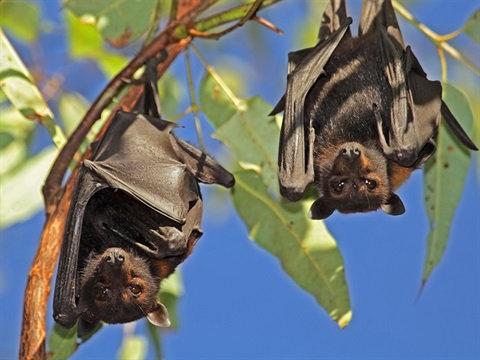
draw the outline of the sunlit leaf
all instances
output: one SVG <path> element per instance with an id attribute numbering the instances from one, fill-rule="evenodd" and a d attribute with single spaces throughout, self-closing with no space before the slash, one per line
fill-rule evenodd
<path id="1" fill-rule="evenodd" d="M 253 169 L 261 175 L 267 187 L 273 190 L 278 189 L 277 170 L 277 161 L 279 130 L 274 118 L 267 116 L 273 107 L 260 98 L 256 97 L 243 101 L 240 109 L 235 108 L 227 95 L 212 80 L 211 76 L 207 75 L 203 80 L 200 91 L 200 99 L 203 110 L 216 129 L 214 136 L 220 140 L 232 150 L 241 166 L 247 169 Z"/>
<path id="2" fill-rule="evenodd" d="M 40 13 L 38 7 L 38 5 L 32 2 L 9 0 L 0 1 L 0 25 L 25 42 L 32 42 L 36 40 L 39 33 L 39 23 Z"/>
<path id="3" fill-rule="evenodd" d="M 479 9 L 475 11 L 466 23 L 463 30 L 468 35 L 472 38 L 475 42 L 480 43 L 480 9 Z"/>
<path id="4" fill-rule="evenodd" d="M 279 259 L 284 269 L 299 286 L 313 295 L 317 301 L 342 328 L 347 325 L 352 315 L 342 258 L 334 240 L 321 221 L 308 220 L 305 216 L 312 201 L 304 201 L 300 203 L 280 203 L 272 198 L 258 175 L 252 171 L 242 171 L 235 174 L 236 184 L 232 191 L 232 196 L 235 207 L 249 229 L 251 238 Z"/>
<path id="5" fill-rule="evenodd" d="M 48 340 L 48 349 L 47 358 L 50 360 L 57 360 L 68 359 L 78 348 L 78 347 L 86 342 L 104 326 L 100 322 L 93 331 L 85 337 L 81 338 L 81 343 L 77 336 L 77 327 L 76 325 L 69 329 L 67 329 L 55 323 Z"/>
<path id="6" fill-rule="evenodd" d="M 69 136 L 77 126 L 82 119 L 88 109 L 89 106 L 87 102 L 80 94 L 76 93 L 63 93 L 59 99 L 58 108 L 61 119 L 65 129 L 67 136 Z"/>
<path id="7" fill-rule="evenodd" d="M 425 282 L 433 269 L 440 262 L 447 244 L 450 231 L 450 227 L 457 205 L 462 193 L 470 162 L 470 152 L 462 146 L 448 128 L 442 123 L 438 136 L 436 154 L 426 163 L 424 183 L 425 204 L 430 224 L 430 231 L 428 235 L 427 252 L 423 280 Z M 473 117 L 465 95 L 449 84 L 444 84 L 444 99 L 464 129 L 472 129 Z"/>
<path id="8" fill-rule="evenodd" d="M 2 215 L 0 218 L 0 228 L 22 221 L 39 211 L 43 205 L 43 199 L 41 195 L 41 188 L 48 172 L 57 152 L 54 147 L 50 147 L 25 161 L 13 171 L 8 173 L 2 177 L 2 181 L 0 185 L 0 212 Z"/>
<path id="9" fill-rule="evenodd" d="M 216 127 L 220 126 L 233 116 L 237 110 L 231 100 L 220 86 L 210 74 L 206 74 L 203 79 L 200 85 L 199 97 L 201 104 L 202 110 L 208 118 L 211 123 Z"/>
<path id="10" fill-rule="evenodd" d="M 172 74 L 168 73 L 164 74 L 158 84 L 159 88 L 159 92 L 161 105 L 161 109 L 162 117 L 166 119 L 171 118 L 177 114 L 178 109 L 178 105 L 183 97 L 186 95 L 186 91 L 184 87 L 180 85 L 178 80 Z"/>
<path id="11" fill-rule="evenodd" d="M 146 358 L 147 346 L 147 341 L 145 336 L 127 336 L 124 340 L 122 345 L 120 349 L 118 358 L 121 360 L 141 360 Z"/>
<path id="12" fill-rule="evenodd" d="M 67 359 L 75 352 L 78 347 L 77 338 L 77 327 L 75 326 L 70 329 L 64 328 L 57 324 L 55 324 L 49 338 L 48 343 L 48 351 L 49 349 L 48 358 L 50 360 L 58 360 Z"/>
<path id="13" fill-rule="evenodd" d="M 27 119 L 36 121 L 45 126 L 48 130 L 54 143 L 60 148 L 67 141 L 62 131 L 53 119 L 53 115 L 34 82 L 27 69 L 17 54 L 1 29 L 0 30 L 0 86 L 7 97 L 15 108 Z"/>
<path id="14" fill-rule="evenodd" d="M 123 0 L 101 1 L 65 0 L 65 7 L 71 11 L 85 23 L 93 24 L 107 41 L 114 46 L 119 47 L 123 47 L 148 31 L 149 27 L 153 25 L 152 20 L 155 16 L 156 5 L 156 1 L 148 0 L 131 0 L 127 1 Z"/>
<path id="15" fill-rule="evenodd" d="M 11 106 L 0 108 L 0 165 L 0 176 L 4 175 L 18 166 L 26 159 L 28 146 L 33 134 L 35 123 L 24 118 L 16 109 Z"/>
<path id="16" fill-rule="evenodd" d="M 285 270 L 299 286 L 314 295 L 318 302 L 341 327 L 346 326 L 351 317 L 348 290 L 344 275 L 342 259 L 335 242 L 322 223 L 307 220 L 308 203 L 304 202 L 300 203 L 285 203 L 273 198 L 272 194 L 278 195 L 277 160 L 279 128 L 274 118 L 267 115 L 273 107 L 259 98 L 254 98 L 244 101 L 236 98 L 222 87 L 208 74 L 201 83 L 200 94 L 202 109 L 217 130 L 215 135 L 231 149 L 242 167 L 249 170 L 235 173 L 236 184 L 231 193 L 236 209 L 250 231 L 250 237 L 278 258 Z"/>
<path id="17" fill-rule="evenodd" d="M 127 64 L 128 60 L 122 55 L 109 52 L 105 49 L 104 43 L 100 34 L 94 25 L 82 22 L 79 18 L 67 12 L 66 17 L 67 28 L 69 41 L 68 40 L 69 51 L 70 55 L 75 58 L 85 58 L 98 61 L 98 65 L 103 72 L 110 78 L 114 76 Z"/>

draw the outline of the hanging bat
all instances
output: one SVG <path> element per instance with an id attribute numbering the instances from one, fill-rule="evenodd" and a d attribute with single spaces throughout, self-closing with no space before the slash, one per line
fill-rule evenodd
<path id="1" fill-rule="evenodd" d="M 176 125 L 161 119 L 156 81 L 156 66 L 150 61 L 145 69 L 145 87 L 143 96 L 131 113 L 118 111 L 102 139 L 93 145 L 93 156 L 81 164 L 72 198 L 63 239 L 54 296 L 54 320 L 64 327 L 70 328 L 78 322 L 77 332 L 80 337 L 90 334 L 100 321 L 108 323 L 125 323 L 145 317 L 156 326 L 170 326 L 167 309 L 158 301 L 160 282 L 174 271 L 177 265 L 188 257 L 201 235 L 202 200 L 198 182 L 221 185 L 228 188 L 234 185 L 234 177 L 213 159 L 193 146 L 177 138 L 172 132 Z"/>
<path id="2" fill-rule="evenodd" d="M 359 27 L 359 37 L 352 37 L 350 30 L 352 19 L 347 17 L 345 0 L 331 0 L 324 13 L 319 33 L 319 41 L 315 47 L 289 53 L 286 94 L 273 110 L 272 115 L 284 111 L 279 147 L 279 178 L 281 194 L 290 201 L 297 201 L 302 197 L 308 184 L 315 183 L 320 195 L 310 208 L 309 217 L 313 219 L 325 219 L 336 210 L 343 213 L 366 212 L 381 209 L 390 215 L 399 215 L 405 211 L 402 201 L 394 192 L 403 182 L 433 154 L 441 116 L 460 141 L 469 149 L 478 150 L 441 98 L 442 90 L 439 81 L 430 81 L 410 48 L 405 45 L 390 0 L 364 0 Z"/>

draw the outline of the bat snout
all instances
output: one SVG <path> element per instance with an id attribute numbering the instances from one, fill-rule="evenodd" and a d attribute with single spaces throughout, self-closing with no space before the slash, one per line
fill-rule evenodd
<path id="1" fill-rule="evenodd" d="M 111 266 L 120 266 L 124 263 L 125 259 L 125 251 L 119 248 L 111 248 L 113 249 L 109 249 L 104 253 L 103 258 L 104 262 Z"/>
<path id="2" fill-rule="evenodd" d="M 361 152 L 359 148 L 353 145 L 348 145 L 341 149 L 339 155 L 346 159 L 350 161 L 353 161 L 358 158 L 361 154 Z"/>

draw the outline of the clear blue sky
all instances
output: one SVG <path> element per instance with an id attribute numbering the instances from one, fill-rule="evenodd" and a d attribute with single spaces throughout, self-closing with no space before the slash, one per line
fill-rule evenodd
<path id="1" fill-rule="evenodd" d="M 191 256 L 182 267 L 186 292 L 179 302 L 180 328 L 174 331 L 162 331 L 162 347 L 166 359 L 373 359 L 480 359 L 480 194 L 477 168 L 471 166 L 463 195 L 452 224 L 450 239 L 443 261 L 434 271 L 420 296 L 419 292 L 426 248 L 428 224 L 423 205 L 422 173 L 418 171 L 399 192 L 407 208 L 407 213 L 399 217 L 390 217 L 380 213 L 347 216 L 334 214 L 326 223 L 337 240 L 344 259 L 353 312 L 352 322 L 344 329 L 340 329 L 310 295 L 299 288 L 282 270 L 277 260 L 248 239 L 247 230 L 228 201 L 226 214 L 215 209 L 211 191 L 205 187 L 204 235 Z M 206 57 L 215 65 L 216 49 L 225 49 L 232 57 L 230 64 L 238 64 L 240 73 L 247 69 L 261 75 L 261 81 L 251 82 L 241 95 L 248 97 L 259 94 L 273 104 L 282 93 L 285 85 L 286 53 L 299 47 L 295 42 L 296 29 L 302 22 L 308 7 L 304 1 L 286 1 L 260 14 L 287 32 L 283 37 L 261 29 L 266 45 L 262 48 L 242 40 L 242 33 L 257 25 L 250 24 L 220 42 L 207 44 L 197 41 Z M 43 213 L 7 229 L 0 234 L 0 359 L 17 358 L 23 296 L 27 274 L 37 246 L 44 220 Z M 459 28 L 480 4 L 472 0 L 423 1 L 416 5 L 407 2 L 408 9 L 439 34 L 448 33 Z M 106 326 L 77 352 L 76 359 L 114 358 L 122 339 L 122 326 Z M 67 89 L 81 91 L 90 101 L 102 90 L 105 81 L 89 62 L 66 65 Z M 44 1 L 44 18 L 54 22 L 57 35 L 42 38 L 42 46 L 51 53 L 47 70 L 52 73 L 64 67 L 66 55 L 59 22 L 60 1 Z M 430 78 L 440 79 L 439 62 L 433 48 L 417 30 L 402 21 L 404 38 L 412 47 Z M 449 59 L 449 77 L 453 84 L 475 86 L 479 100 L 479 77 L 472 72 L 455 70 L 456 61 Z M 453 43 L 472 57 L 480 57 L 480 49 L 464 36 Z M 351 1 L 349 8 L 356 24 L 360 1 Z M 36 142 L 37 149 L 48 142 L 42 130 Z M 146 323 L 140 320 L 136 326 L 136 332 L 145 333 Z M 180 64 L 172 70 L 179 74 L 185 68 Z M 215 141 L 207 141 L 207 147 L 217 148 Z M 53 326 L 50 307 L 48 322 Z M 23 50 L 27 62 L 28 52 Z"/>

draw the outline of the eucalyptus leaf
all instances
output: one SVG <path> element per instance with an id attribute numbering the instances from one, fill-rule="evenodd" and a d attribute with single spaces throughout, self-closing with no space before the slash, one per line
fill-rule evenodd
<path id="1" fill-rule="evenodd" d="M 66 139 L 61 129 L 55 122 L 51 111 L 42 96 L 29 72 L 10 43 L 0 28 L 0 86 L 7 97 L 15 108 L 27 119 L 36 121 L 43 125 L 48 129 L 53 141 L 58 148 L 65 144 Z"/>
<path id="2" fill-rule="evenodd" d="M 57 324 L 55 324 L 52 331 L 49 336 L 48 345 L 49 350 L 47 359 L 52 360 L 60 360 L 67 359 L 76 351 L 78 347 L 77 338 L 77 327 L 75 326 L 70 329 L 64 328 Z"/>
<path id="3" fill-rule="evenodd" d="M 12 106 L 0 108 L 0 165 L 0 176 L 4 175 L 13 170 L 18 166 L 26 159 L 27 153 L 28 145 L 33 135 L 35 124 L 34 122 L 27 120 Z"/>
<path id="4" fill-rule="evenodd" d="M 147 0 L 131 0 L 127 1 L 123 0 L 101 1 L 67 0 L 64 3 L 66 8 L 76 15 L 85 23 L 89 23 L 94 25 L 102 35 L 102 37 L 112 45 L 116 47 L 121 47 L 125 46 L 140 36 L 148 31 L 151 26 L 154 26 L 153 22 L 157 5 L 157 1 Z"/>
<path id="5" fill-rule="evenodd" d="M 341 327 L 345 327 L 350 321 L 352 314 L 350 307 L 349 295 L 344 272 L 343 260 L 334 240 L 321 221 L 313 221 L 305 218 L 312 201 L 304 201 L 297 203 L 278 202 L 271 197 L 267 189 L 256 172 L 246 170 L 235 174 L 236 184 L 232 192 L 232 198 L 237 211 L 244 221 L 250 232 L 249 237 L 278 258 L 287 274 L 301 287 L 313 295 L 316 300 Z"/>
<path id="6" fill-rule="evenodd" d="M 147 341 L 145 336 L 140 336 L 127 336 L 124 340 L 122 345 L 120 349 L 118 358 L 121 360 L 141 360 L 146 358 L 147 346 Z"/>
<path id="7" fill-rule="evenodd" d="M 245 101 L 236 99 L 242 103 L 241 108 L 234 106 L 231 99 L 219 85 L 215 82 L 211 76 L 207 75 L 202 82 L 200 90 L 200 98 L 202 109 L 216 129 L 214 136 L 220 140 L 232 150 L 237 160 L 244 169 L 253 169 L 260 174 L 268 188 L 278 192 L 277 165 L 278 141 L 280 131 L 273 117 L 267 116 L 273 107 L 258 96 Z"/>
<path id="8" fill-rule="evenodd" d="M 65 131 L 68 137 L 78 125 L 84 116 L 89 106 L 86 100 L 80 94 L 76 93 L 63 93 L 60 97 L 58 104 L 58 108 L 59 112 Z"/>
<path id="9" fill-rule="evenodd" d="M 465 25 L 463 31 L 475 41 L 475 42 L 480 43 L 480 9 L 477 9 L 471 16 Z"/>
<path id="10" fill-rule="evenodd" d="M 58 151 L 52 146 L 23 162 L 14 171 L 2 176 L 2 181 L 0 187 L 0 197 L 2 200 L 0 203 L 0 212 L 2 215 L 0 218 L 0 229 L 15 223 L 25 220 L 40 210 L 43 205 L 43 199 L 41 193 L 41 188 L 45 178 Z"/>
<path id="11" fill-rule="evenodd" d="M 470 152 L 461 145 L 457 139 L 442 122 L 438 135 L 436 152 L 426 164 L 424 181 L 425 203 L 430 225 L 430 230 L 427 241 L 427 252 L 423 277 L 423 283 L 427 280 L 432 271 L 438 264 L 443 256 L 449 236 L 451 223 L 458 203 L 461 197 L 470 162 Z M 444 85 L 444 99 L 447 104 L 464 129 L 471 129 L 473 122 L 473 116 L 465 95 L 448 83 Z"/>
<path id="12" fill-rule="evenodd" d="M 33 2 L 4 0 L 0 2 L 0 25 L 11 32 L 15 36 L 24 41 L 30 43 L 34 42 L 37 38 L 39 33 L 39 28 L 40 12 L 37 4 Z"/>
<path id="13" fill-rule="evenodd" d="M 74 58 L 84 58 L 96 60 L 100 69 L 109 77 L 114 77 L 128 62 L 127 58 L 119 54 L 112 53 L 106 50 L 101 35 L 95 27 L 94 25 L 82 22 L 79 18 L 67 12 L 66 15 L 66 21 L 69 41 L 68 42 L 70 55 Z"/>

